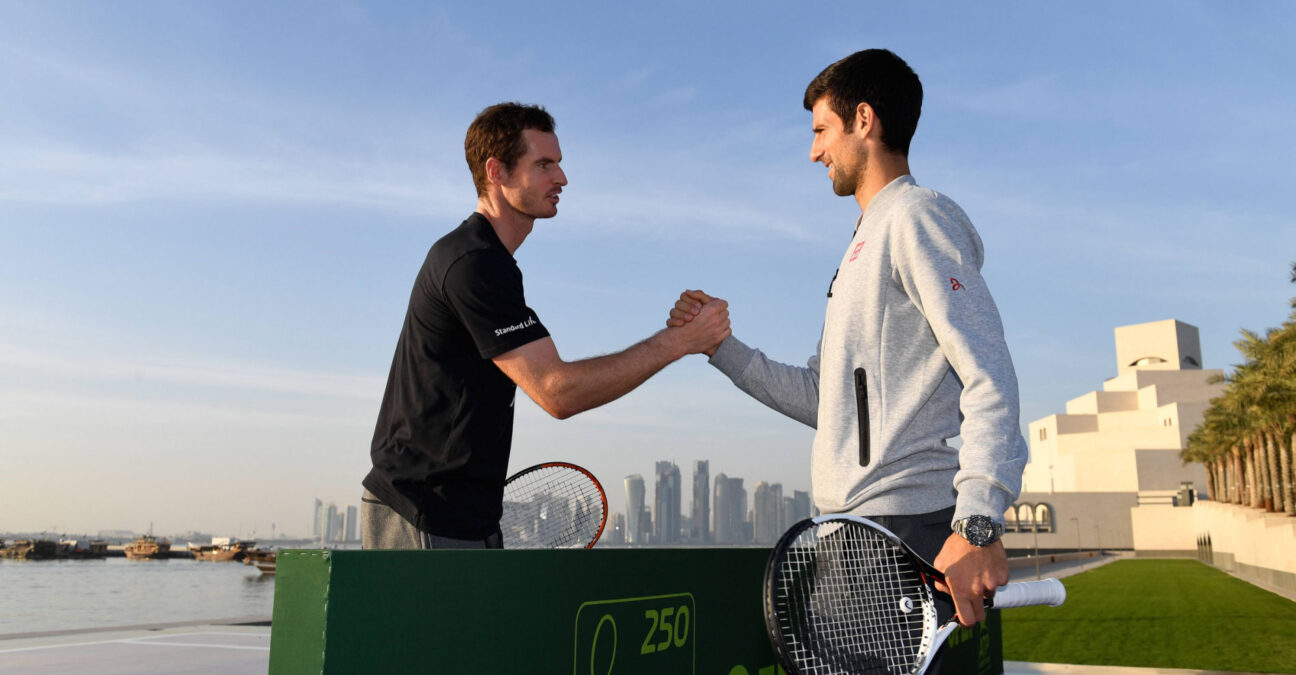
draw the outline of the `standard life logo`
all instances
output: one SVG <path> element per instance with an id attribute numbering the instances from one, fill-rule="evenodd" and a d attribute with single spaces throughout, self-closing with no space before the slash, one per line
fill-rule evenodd
<path id="1" fill-rule="evenodd" d="M 531 316 L 529 316 L 521 323 L 497 329 L 494 332 L 497 337 L 519 330 L 527 328 L 536 324 L 536 320 Z"/>

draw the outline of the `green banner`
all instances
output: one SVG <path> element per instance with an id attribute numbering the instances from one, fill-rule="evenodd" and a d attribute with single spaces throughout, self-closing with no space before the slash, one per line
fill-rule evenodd
<path id="1" fill-rule="evenodd" d="M 546 673 L 584 675 L 628 675 L 641 674 L 776 675 L 781 673 L 766 636 L 761 603 L 761 587 L 768 550 L 751 548 L 676 548 L 533 551 L 329 551 L 307 550 L 279 552 L 270 661 L 272 674 L 395 673 L 432 672 L 475 673 Z M 987 622 L 973 629 L 955 631 L 941 672 L 990 674 L 1003 672 L 997 612 L 991 612 Z"/>

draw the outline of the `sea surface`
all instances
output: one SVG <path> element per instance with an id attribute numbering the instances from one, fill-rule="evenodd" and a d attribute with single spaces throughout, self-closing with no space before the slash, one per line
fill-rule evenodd
<path id="1" fill-rule="evenodd" d="M 274 576 L 261 575 L 255 567 L 235 562 L 201 562 L 189 559 L 139 560 L 109 558 L 97 560 L 28 561 L 0 559 L 0 635 L 23 633 L 246 617 L 270 617 L 273 604 Z"/>

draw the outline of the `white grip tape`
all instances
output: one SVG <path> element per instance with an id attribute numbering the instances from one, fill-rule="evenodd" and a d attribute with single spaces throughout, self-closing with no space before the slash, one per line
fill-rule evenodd
<path id="1" fill-rule="evenodd" d="M 1039 605 L 1060 606 L 1066 600 L 1066 588 L 1059 580 L 1051 578 L 1037 581 L 1010 583 L 997 589 L 993 599 L 993 607 L 999 609 Z"/>

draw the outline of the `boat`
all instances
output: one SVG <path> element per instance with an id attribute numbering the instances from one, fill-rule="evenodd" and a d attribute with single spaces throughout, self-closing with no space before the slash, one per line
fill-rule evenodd
<path id="1" fill-rule="evenodd" d="M 97 559 L 106 558 L 108 542 L 101 540 L 93 540 L 82 546 L 80 540 L 66 539 L 58 543 L 57 557 L 75 559 Z"/>
<path id="2" fill-rule="evenodd" d="M 28 560 L 47 560 L 57 557 L 58 551 L 58 543 L 48 540 L 18 539 L 0 551 L 0 555 L 6 558 Z"/>
<path id="3" fill-rule="evenodd" d="M 260 557 L 252 563 L 260 571 L 262 575 L 274 575 L 275 573 L 277 554 L 272 551 L 266 555 Z"/>
<path id="4" fill-rule="evenodd" d="M 127 558 L 136 560 L 145 559 L 164 559 L 169 558 L 171 545 L 169 541 L 165 539 L 160 540 L 151 535 L 141 535 L 133 542 L 126 544 L 124 551 Z"/>
<path id="5" fill-rule="evenodd" d="M 225 561 L 240 561 L 245 559 L 251 547 L 255 545 L 255 542 L 245 542 L 225 537 L 213 537 L 211 545 L 196 545 L 191 543 L 187 546 L 196 560 L 214 561 L 218 562 Z"/>
<path id="6" fill-rule="evenodd" d="M 276 554 L 275 549 L 255 548 L 247 551 L 242 561 L 246 565 L 254 565 L 258 562 L 275 559 Z"/>

